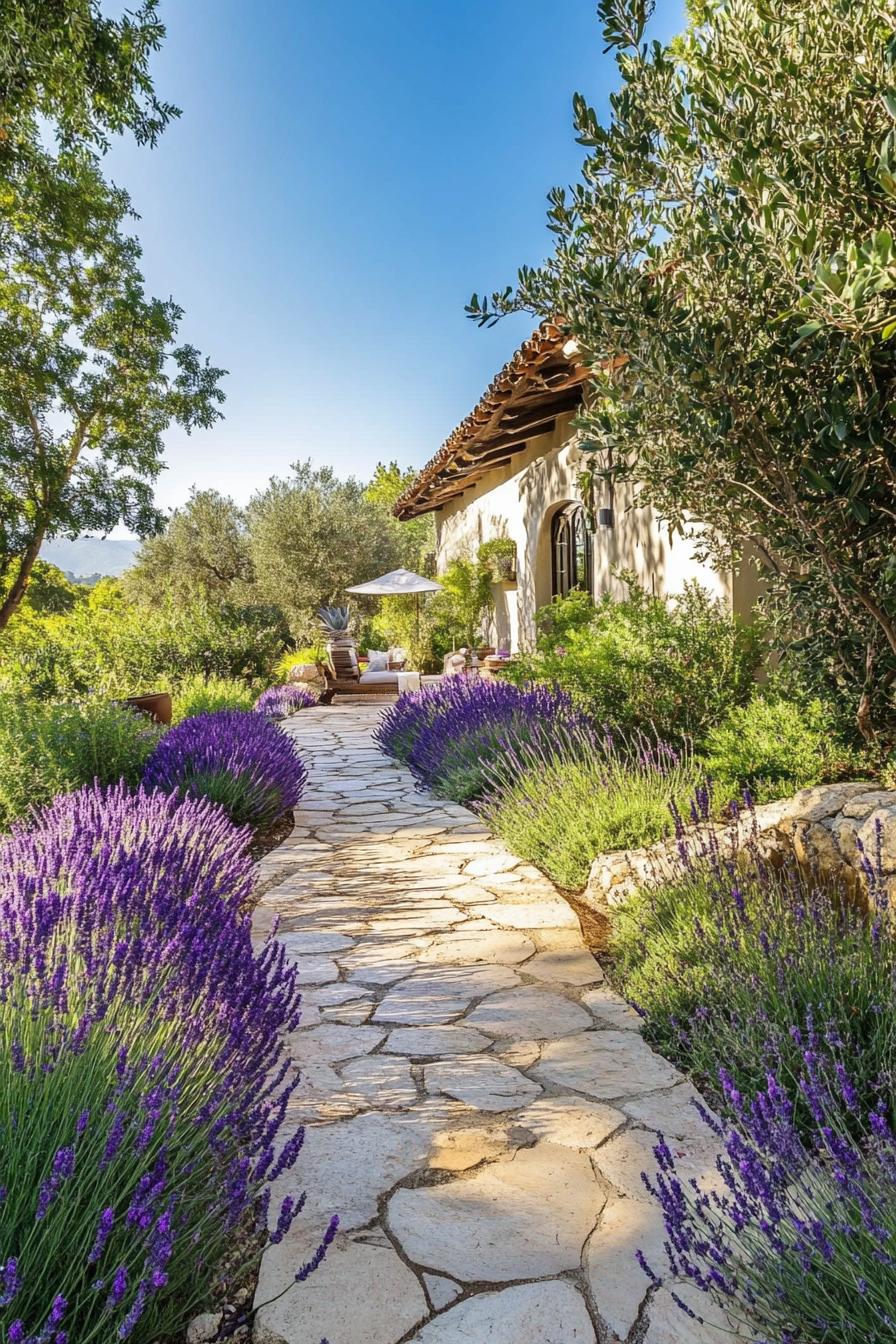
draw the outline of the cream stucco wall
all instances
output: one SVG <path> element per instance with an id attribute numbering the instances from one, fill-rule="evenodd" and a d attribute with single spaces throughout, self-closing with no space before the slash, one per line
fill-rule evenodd
<path id="1" fill-rule="evenodd" d="M 569 415 L 559 419 L 553 432 L 534 439 L 507 466 L 492 471 L 460 497 L 448 502 L 436 512 L 439 572 L 455 557 L 473 558 L 481 542 L 503 535 L 516 541 L 518 561 L 517 585 L 495 585 L 495 613 L 489 638 L 499 646 L 517 650 L 531 647 L 535 637 L 534 611 L 551 601 L 552 570 L 550 544 L 550 522 L 559 507 L 578 498 L 577 477 L 584 464 L 583 454 L 576 448 Z M 695 559 L 690 543 L 680 538 L 671 539 L 648 508 L 632 508 L 632 488 L 616 487 L 614 528 L 598 528 L 594 538 L 594 593 L 610 592 L 623 597 L 625 587 L 612 577 L 612 569 L 632 569 L 645 586 L 661 595 L 680 591 L 687 579 L 695 579 L 745 617 L 756 600 L 756 583 L 750 570 L 739 576 L 718 573 Z"/>

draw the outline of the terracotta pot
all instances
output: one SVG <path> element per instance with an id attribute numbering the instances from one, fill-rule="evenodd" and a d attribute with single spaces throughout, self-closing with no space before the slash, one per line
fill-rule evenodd
<path id="1" fill-rule="evenodd" d="M 170 725 L 172 718 L 172 699 L 170 693 L 164 692 L 158 692 L 125 698 L 124 703 L 133 709 L 148 716 L 153 722 L 164 725 Z"/>

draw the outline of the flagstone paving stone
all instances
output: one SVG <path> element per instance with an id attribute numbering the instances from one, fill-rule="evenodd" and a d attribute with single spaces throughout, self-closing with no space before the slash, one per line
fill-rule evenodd
<path id="1" fill-rule="evenodd" d="M 317 1344 L 324 1336 L 330 1344 L 391 1344 L 431 1314 L 421 1283 L 392 1247 L 369 1245 L 357 1239 L 338 1237 L 320 1268 L 302 1286 L 296 1285 L 264 1312 L 264 1325 L 256 1331 L 256 1344 L 279 1344 L 280 1340 L 298 1338 L 309 1344 Z M 294 1272 L 294 1248 L 284 1243 L 267 1253 L 259 1290 L 273 1297 Z M 313 1253 L 314 1247 L 309 1244 L 301 1264 Z M 357 1283 L 365 1283 L 364 1295 L 357 1294 Z"/>
<path id="2" fill-rule="evenodd" d="M 681 1078 L 673 1066 L 653 1052 L 637 1033 L 606 1029 L 563 1038 L 546 1044 L 534 1072 L 540 1080 L 572 1089 L 601 1100 L 612 1100 L 669 1087 Z"/>
<path id="3" fill-rule="evenodd" d="M 594 1161 L 601 1173 L 618 1191 L 634 1200 L 648 1198 L 641 1174 L 645 1172 L 652 1177 L 659 1167 L 653 1151 L 658 1139 L 655 1132 L 630 1128 L 613 1138 L 594 1154 Z M 693 1177 L 697 1179 L 708 1190 L 721 1181 L 716 1169 L 717 1145 L 714 1141 L 689 1138 L 687 1142 L 671 1139 L 667 1141 L 676 1161 L 676 1172 L 683 1184 L 688 1184 Z"/>
<path id="4" fill-rule="evenodd" d="M 664 1228 L 655 1216 L 653 1206 L 645 1200 L 613 1198 L 605 1206 L 598 1225 L 587 1244 L 584 1265 L 592 1298 L 596 1302 L 600 1316 L 615 1338 L 625 1340 L 635 1325 L 643 1304 L 648 1297 L 651 1285 L 636 1259 L 637 1251 L 642 1251 L 651 1269 L 660 1274 L 665 1263 L 664 1244 L 666 1237 Z"/>
<path id="5" fill-rule="evenodd" d="M 387 1225 L 410 1261 L 465 1281 L 499 1282 L 538 1278 L 579 1269 L 583 1246 L 597 1222 L 606 1197 L 592 1179 L 588 1156 L 560 1146 L 544 1143 L 486 1164 L 471 1174 L 443 1184 L 398 1190 L 388 1202 Z"/>
<path id="6" fill-rule="evenodd" d="M 582 1296 L 571 1284 L 555 1280 L 541 1283 L 520 1285 L 497 1292 L 486 1292 L 463 1302 L 436 1318 L 411 1337 L 409 1344 L 552 1344 L 594 1344 L 595 1332 Z"/>
<path id="7" fill-rule="evenodd" d="M 551 992 L 547 987 L 526 986 L 487 996 L 466 1018 L 465 1023 L 496 1038 L 546 1039 L 579 1033 L 591 1026 L 591 1020 L 584 1010 L 564 995 Z"/>
<path id="8" fill-rule="evenodd" d="M 594 958 L 587 952 L 572 948 L 540 952 L 527 963 L 526 973 L 542 981 L 566 985 L 593 985 L 603 979 L 603 973 Z"/>
<path id="9" fill-rule="evenodd" d="M 540 1139 L 590 1152 L 626 1123 L 626 1114 L 606 1104 L 589 1101 L 568 1094 L 538 1099 L 515 1116 L 516 1124 L 530 1131 Z"/>
<path id="10" fill-rule="evenodd" d="M 422 1279 L 428 1295 L 434 1309 L 439 1310 L 451 1304 L 460 1296 L 463 1290 L 459 1284 L 447 1277 L 428 1273 L 423 1273 Z"/>
<path id="11" fill-rule="evenodd" d="M 439 1057 L 470 1053 L 489 1048 L 493 1043 L 491 1038 L 469 1027 L 464 1026 L 442 1025 L 441 1026 L 396 1028 L 389 1033 L 384 1051 L 418 1058 Z"/>
<path id="12" fill-rule="evenodd" d="M 426 1066 L 424 1070 L 425 1088 L 430 1094 L 443 1093 L 479 1110 L 492 1111 L 505 1111 L 518 1108 L 541 1094 L 541 1087 L 515 1068 L 491 1056 L 475 1055 L 470 1057 L 457 1057 Z"/>
<path id="13" fill-rule="evenodd" d="M 511 1344 L 710 1344 L 706 1328 L 676 1307 L 667 1288 L 654 1289 L 634 1259 L 639 1247 L 663 1274 L 663 1220 L 640 1181 L 661 1128 L 695 1171 L 711 1161 L 715 1139 L 690 1103 L 695 1091 L 639 1035 L 637 1015 L 610 990 L 582 938 L 577 915 L 547 879 L 509 852 L 468 810 L 417 790 L 408 772 L 379 753 L 372 736 L 383 704 L 342 702 L 301 712 L 284 722 L 309 766 L 309 781 L 292 836 L 259 863 L 260 893 L 252 934 L 260 942 L 275 929 L 306 988 L 303 1021 L 286 1043 L 303 1074 L 282 1127 L 281 1142 L 306 1124 L 305 1142 L 297 1164 L 275 1182 L 270 1217 L 276 1220 L 282 1198 L 308 1196 L 289 1232 L 263 1255 L 254 1344 Z M 333 1212 L 341 1227 L 323 1266 L 303 1285 L 292 1278 L 314 1252 Z"/>

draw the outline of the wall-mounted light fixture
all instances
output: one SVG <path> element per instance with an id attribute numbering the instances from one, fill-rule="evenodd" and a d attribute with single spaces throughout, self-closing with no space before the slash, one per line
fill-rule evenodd
<path id="1" fill-rule="evenodd" d="M 599 527 L 610 528 L 614 528 L 614 510 L 610 507 L 599 508 L 597 520 Z"/>

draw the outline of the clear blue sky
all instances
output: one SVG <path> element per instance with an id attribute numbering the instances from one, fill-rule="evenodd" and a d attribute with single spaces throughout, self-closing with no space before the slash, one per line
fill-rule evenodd
<path id="1" fill-rule="evenodd" d="M 544 221 L 546 191 L 575 179 L 584 154 L 571 133 L 571 95 L 580 89 L 602 110 L 617 75 L 612 57 L 604 56 L 593 0 L 231 0 L 168 0 L 162 6 L 169 39 L 155 63 L 157 90 L 184 110 L 154 152 L 119 143 L 108 158 L 108 171 L 133 197 L 149 287 L 187 309 L 182 335 L 227 369 L 225 419 L 214 430 L 190 437 L 171 431 L 157 499 L 166 508 L 184 502 L 191 485 L 218 487 L 240 501 L 303 456 L 364 477 L 381 458 L 419 466 L 433 453 L 530 328 L 525 317 L 482 332 L 462 311 L 471 292 L 510 283 L 520 262 L 537 263 L 551 248 Z M 665 38 L 684 24 L 681 0 L 658 0 L 654 34 Z"/>

